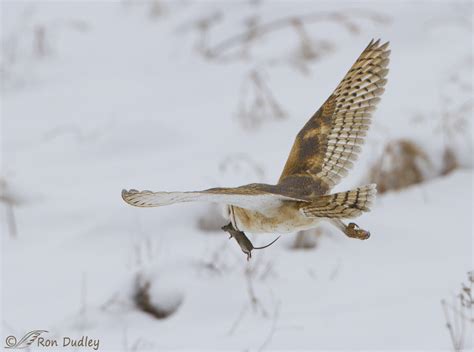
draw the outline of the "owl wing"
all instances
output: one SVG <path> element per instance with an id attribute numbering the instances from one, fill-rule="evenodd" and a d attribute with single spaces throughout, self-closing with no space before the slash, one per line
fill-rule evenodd
<path id="1" fill-rule="evenodd" d="M 186 202 L 197 202 L 195 201 L 209 202 L 233 205 L 248 209 L 261 210 L 278 207 L 284 201 L 301 201 L 306 202 L 306 200 L 292 197 L 277 193 L 278 191 L 275 186 L 263 184 L 251 184 L 234 188 L 213 188 L 201 191 L 183 192 L 160 192 L 129 190 L 122 190 L 122 196 L 123 200 L 131 205 L 139 207 L 156 207 Z"/>
<path id="2" fill-rule="evenodd" d="M 357 158 L 371 122 L 371 115 L 380 100 L 379 96 L 384 92 L 388 70 L 389 57 L 388 42 L 380 46 L 380 40 L 372 40 L 353 65 L 332 94 L 306 124 L 297 136 L 279 181 L 279 185 L 290 189 L 292 195 L 298 195 L 297 189 L 303 190 L 300 195 L 305 196 L 325 194 L 345 176 Z"/>

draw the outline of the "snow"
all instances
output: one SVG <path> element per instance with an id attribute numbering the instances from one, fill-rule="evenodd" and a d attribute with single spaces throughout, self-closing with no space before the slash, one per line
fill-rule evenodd
<path id="1" fill-rule="evenodd" d="M 6 182 L 8 195 L 22 200 L 14 207 L 19 236 L 12 238 L 7 231 L 4 204 L 0 204 L 2 229 L 2 339 L 11 334 L 19 337 L 33 329 L 49 330 L 49 335 L 100 338 L 100 350 L 279 350 L 370 349 L 423 350 L 452 348 L 439 300 L 453 296 L 472 267 L 472 145 L 460 139 L 455 149 L 464 166 L 450 174 L 398 192 L 379 195 L 373 210 L 355 221 L 373 234 L 368 241 L 350 240 L 328 224 L 313 250 L 297 251 L 289 249 L 295 235 L 286 235 L 270 248 L 254 252 L 250 263 L 224 232 L 204 232 L 197 227 L 198 219 L 213 209 L 204 204 L 186 204 L 154 209 L 130 208 L 119 198 L 122 188 L 151 189 L 157 191 L 193 190 L 258 182 L 276 182 L 297 132 L 324 100 L 372 37 L 390 40 L 392 52 L 389 81 L 362 154 L 353 171 L 334 191 L 342 191 L 360 184 L 369 166 L 382 151 L 384 143 L 396 137 L 415 138 L 434 160 L 446 142 L 436 129 L 443 106 L 444 83 L 453 72 L 462 72 L 471 88 L 449 96 L 454 102 L 472 99 L 472 64 L 461 67 L 472 52 L 472 30 L 462 25 L 473 5 L 468 3 L 364 2 L 337 4 L 329 2 L 161 2 L 163 14 L 151 19 L 151 2 L 2 2 L 2 39 L 17 37 L 16 62 L 6 61 L 7 49 L 3 47 L 2 64 L 9 72 L 2 80 L 2 177 Z M 304 74 L 285 62 L 297 45 L 292 31 L 279 31 L 259 41 L 249 59 L 219 63 L 206 60 L 196 52 L 197 31 L 183 29 L 199 18 L 220 11 L 222 20 L 208 38 L 212 44 L 241 32 L 244 17 L 258 14 L 264 22 L 294 14 L 335 10 L 351 14 L 355 8 L 371 9 L 392 19 L 383 25 L 359 19 L 360 33 L 352 34 L 331 22 L 307 26 L 310 34 L 334 44 L 333 50 L 309 65 L 310 74 Z M 237 116 L 239 96 L 244 75 L 260 66 L 274 95 L 289 116 L 285 120 L 265 120 L 258 130 L 242 129 Z M 137 275 L 150 281 L 152 301 L 177 309 L 171 317 L 159 321 L 137 309 L 132 302 Z M 38 58 L 32 48 L 34 30 L 39 24 L 46 27 L 47 54 Z M 269 243 L 275 234 L 252 236 L 255 246 Z M 472 329 L 466 339 L 466 348 L 472 347 Z M 280 64 L 267 64 L 269 58 L 281 59 Z M 418 113 L 425 117 L 415 125 L 413 119 Z M 252 305 L 250 287 L 259 301 Z"/>

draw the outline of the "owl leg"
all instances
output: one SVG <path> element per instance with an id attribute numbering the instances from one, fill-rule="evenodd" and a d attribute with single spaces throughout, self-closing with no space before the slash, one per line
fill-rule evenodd
<path id="1" fill-rule="evenodd" d="M 354 223 L 349 223 L 347 226 L 342 220 L 338 219 L 330 219 L 330 222 L 339 229 L 350 238 L 355 238 L 359 239 L 364 240 L 368 239 L 370 236 L 370 232 L 362 229 L 356 224 Z"/>

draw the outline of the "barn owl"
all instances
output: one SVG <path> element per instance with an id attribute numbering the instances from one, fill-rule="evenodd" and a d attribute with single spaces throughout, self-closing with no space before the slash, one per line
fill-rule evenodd
<path id="1" fill-rule="evenodd" d="M 376 184 L 370 184 L 344 192 L 331 193 L 331 189 L 348 173 L 359 154 L 371 121 L 372 114 L 383 92 L 387 79 L 389 57 L 388 42 L 382 45 L 373 39 L 361 54 L 334 91 L 296 136 L 293 146 L 277 184 L 254 183 L 232 188 L 213 188 L 201 191 L 181 192 L 160 192 L 129 190 L 122 190 L 122 199 L 130 205 L 141 207 L 156 207 L 178 203 L 199 201 L 220 203 L 226 205 L 230 223 L 222 228 L 236 239 L 244 252 L 250 257 L 253 246 L 245 236 L 245 232 L 256 233 L 289 233 L 313 228 L 322 220 L 328 220 L 350 238 L 367 239 L 371 234 L 353 223 L 345 224 L 342 220 L 356 217 L 369 210 L 376 196 Z"/>

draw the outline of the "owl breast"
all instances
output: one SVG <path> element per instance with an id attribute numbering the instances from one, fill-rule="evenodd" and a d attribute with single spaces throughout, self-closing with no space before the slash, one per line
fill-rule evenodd
<path id="1" fill-rule="evenodd" d="M 269 212 L 263 213 L 258 211 L 246 209 L 234 206 L 229 206 L 229 216 L 232 223 L 235 228 L 241 231 L 253 233 L 289 233 L 307 229 L 314 227 L 318 221 L 317 219 L 305 217 L 299 210 L 297 206 L 294 206 L 285 204 Z"/>

